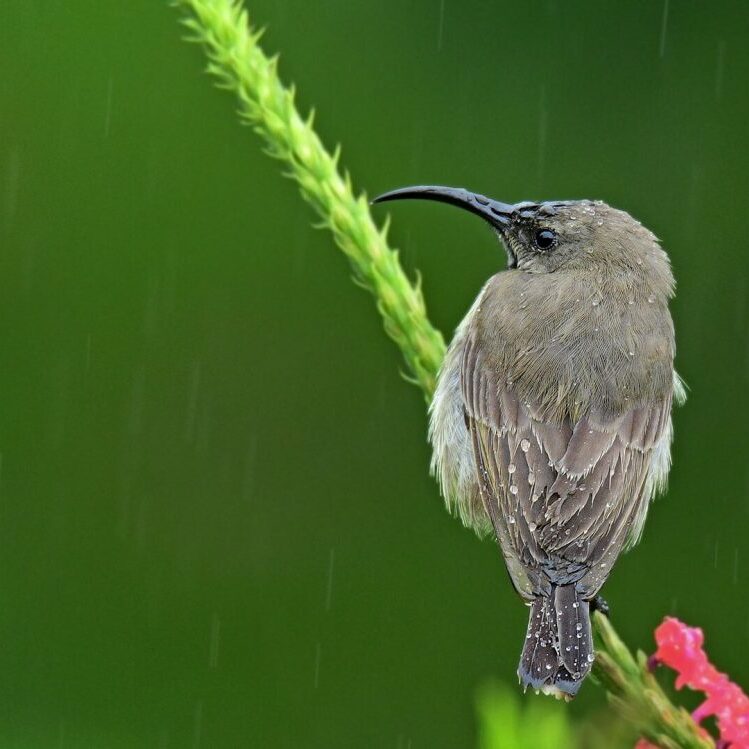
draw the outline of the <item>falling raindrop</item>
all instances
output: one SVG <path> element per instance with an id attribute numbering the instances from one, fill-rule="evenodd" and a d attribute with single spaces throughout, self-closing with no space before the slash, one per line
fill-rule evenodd
<path id="1" fill-rule="evenodd" d="M 663 58 L 665 54 L 666 40 L 667 29 L 669 9 L 669 0 L 664 0 L 659 47 L 659 57 Z"/>
<path id="2" fill-rule="evenodd" d="M 158 742 L 158 749 L 169 749 L 170 741 L 170 735 L 168 729 L 162 729 L 160 732 Z M 62 747 L 62 744 L 59 745 Z"/>
<path id="3" fill-rule="evenodd" d="M 725 40 L 721 40 L 718 42 L 717 53 L 717 58 L 715 84 L 715 94 L 716 100 L 720 100 L 722 95 L 723 86 L 724 68 L 726 45 Z"/>
<path id="4" fill-rule="evenodd" d="M 546 153 L 547 131 L 547 114 L 545 86 L 542 86 L 540 94 L 539 115 L 538 138 L 538 177 L 540 182 L 543 182 Z"/>
<path id="5" fill-rule="evenodd" d="M 305 278 L 307 267 L 307 260 L 310 237 L 310 233 L 302 220 L 300 215 L 299 221 L 293 221 L 294 227 L 291 251 L 291 273 L 294 278 Z"/>
<path id="6" fill-rule="evenodd" d="M 734 549 L 733 572 L 733 583 L 736 584 L 738 583 L 738 578 L 739 556 L 739 549 L 738 547 Z"/>
<path id="7" fill-rule="evenodd" d="M 214 612 L 211 623 L 210 643 L 209 650 L 209 669 L 216 669 L 218 665 L 218 661 L 220 642 L 220 636 L 221 622 L 218 614 Z"/>
<path id="8" fill-rule="evenodd" d="M 21 161 L 19 150 L 15 148 L 10 151 L 5 180 L 5 187 L 3 199 L 3 204 L 4 222 L 7 230 L 12 224 L 17 210 Z"/>
<path id="9" fill-rule="evenodd" d="M 203 704 L 202 700 L 198 700 L 195 709 L 193 725 L 193 749 L 199 749 L 201 744 L 202 736 L 203 710 Z"/>
<path id="10" fill-rule="evenodd" d="M 132 435 L 137 435 L 141 432 L 143 417 L 143 412 L 145 389 L 145 365 L 140 365 L 136 370 L 133 379 L 131 393 L 131 403 L 128 424 L 128 432 Z"/>
<path id="11" fill-rule="evenodd" d="M 104 137 L 109 138 L 111 120 L 113 85 L 113 78 L 110 76 L 107 83 L 107 91 L 104 126 Z"/>
<path id="12" fill-rule="evenodd" d="M 441 51 L 443 42 L 444 22 L 445 0 L 440 0 L 439 22 L 438 41 L 438 51 Z"/>
<path id="13" fill-rule="evenodd" d="M 188 401 L 186 419 L 184 432 L 185 438 L 188 443 L 192 443 L 194 436 L 197 406 L 201 376 L 201 366 L 200 361 L 195 361 L 192 366 L 190 378 Z"/>
<path id="14" fill-rule="evenodd" d="M 249 502 L 253 496 L 255 483 L 257 455 L 257 447 L 258 441 L 256 435 L 253 435 L 250 440 L 248 448 L 245 456 L 244 471 L 242 486 L 242 496 L 245 502 Z"/>
<path id="15" fill-rule="evenodd" d="M 335 549 L 331 547 L 329 554 L 327 581 L 325 604 L 325 611 L 329 612 L 331 608 L 333 583 L 333 576 L 335 560 Z"/>
<path id="16" fill-rule="evenodd" d="M 86 339 L 86 343 L 84 361 L 84 382 L 90 371 L 91 363 L 92 341 L 92 336 L 89 332 Z"/>
<path id="17" fill-rule="evenodd" d="M 319 685 L 319 677 L 321 658 L 321 643 L 317 641 L 316 646 L 315 656 L 314 679 L 314 688 L 317 689 Z"/>

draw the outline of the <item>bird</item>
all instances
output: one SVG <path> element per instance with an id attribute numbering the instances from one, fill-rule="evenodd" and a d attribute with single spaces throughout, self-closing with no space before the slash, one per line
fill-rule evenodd
<path id="1" fill-rule="evenodd" d="M 651 499 L 665 488 L 671 464 L 672 405 L 685 399 L 685 386 L 674 368 L 675 332 L 668 304 L 676 289 L 670 261 L 655 235 L 627 213 L 598 200 L 504 203 L 462 188 L 424 185 L 396 189 L 374 198 L 374 203 L 418 198 L 450 204 L 479 216 L 490 225 L 506 250 L 507 266 L 489 278 L 455 332 L 440 369 L 430 407 L 429 438 L 432 448 L 432 468 L 448 508 L 481 536 L 495 536 L 514 588 L 529 608 L 529 622 L 517 672 L 521 686 L 568 701 L 575 696 L 595 661 L 590 608 L 603 600 L 598 595 L 620 553 L 638 543 Z"/>

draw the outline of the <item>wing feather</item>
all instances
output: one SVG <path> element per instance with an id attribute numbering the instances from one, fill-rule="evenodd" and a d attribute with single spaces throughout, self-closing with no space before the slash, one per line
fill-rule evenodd
<path id="1" fill-rule="evenodd" d="M 511 385 L 488 366 L 470 335 L 466 342 L 461 363 L 461 384 L 463 400 L 481 485 L 481 495 L 516 586 L 521 593 L 547 591 L 550 583 L 580 582 L 588 595 L 593 596 L 604 582 L 617 556 L 641 523 L 655 483 L 648 480 L 653 452 L 663 438 L 670 439 L 671 394 L 652 405 L 636 405 L 618 417 L 592 411 L 574 420 L 568 416 L 558 423 L 546 421 L 536 405 L 519 401 Z"/>

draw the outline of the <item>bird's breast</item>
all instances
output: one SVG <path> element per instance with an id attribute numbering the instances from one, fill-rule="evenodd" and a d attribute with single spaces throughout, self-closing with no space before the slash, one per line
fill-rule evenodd
<path id="1" fill-rule="evenodd" d="M 471 334 L 482 353 L 483 360 L 507 386 L 516 391 L 521 399 L 537 406 L 554 419 L 585 412 L 594 407 L 612 415 L 618 415 L 650 398 L 665 395 L 672 386 L 674 345 L 673 326 L 665 299 L 656 297 L 647 287 L 633 283 L 607 284 L 594 277 L 559 273 L 533 276 L 519 272 L 500 273 L 490 281 L 470 323 Z"/>

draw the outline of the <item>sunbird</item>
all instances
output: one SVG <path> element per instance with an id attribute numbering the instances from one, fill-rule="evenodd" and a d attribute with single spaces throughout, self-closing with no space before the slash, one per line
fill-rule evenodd
<path id="1" fill-rule="evenodd" d="M 507 268 L 490 277 L 455 332 L 440 371 L 430 411 L 429 436 L 433 451 L 432 467 L 448 507 L 480 535 L 495 535 L 514 588 L 531 610 L 518 670 L 521 685 L 568 700 L 576 694 L 595 660 L 589 613 L 619 554 L 639 541 L 651 498 L 664 489 L 671 464 L 672 403 L 684 400 L 684 386 L 674 369 L 675 335 L 668 304 L 675 291 L 669 259 L 654 234 L 625 212 L 599 201 L 577 200 L 507 204 L 464 189 L 435 186 L 413 186 L 387 192 L 373 202 L 422 199 L 448 203 L 480 216 L 492 227 L 507 252 Z"/>

